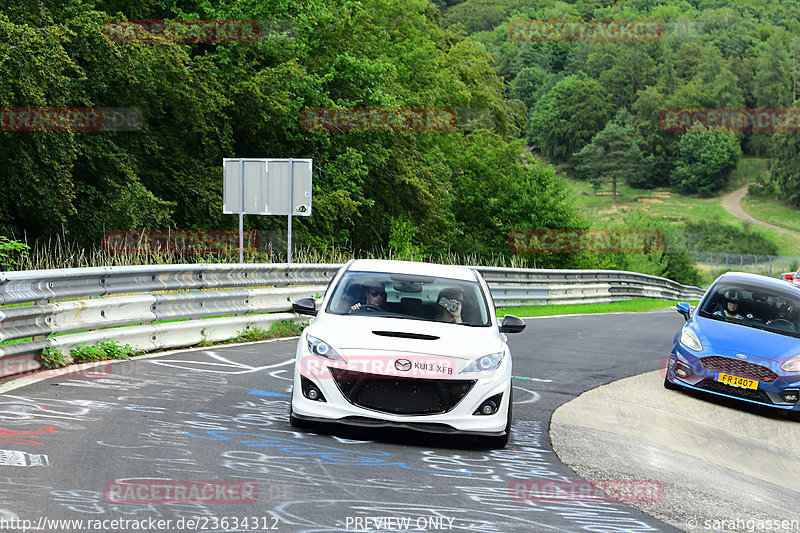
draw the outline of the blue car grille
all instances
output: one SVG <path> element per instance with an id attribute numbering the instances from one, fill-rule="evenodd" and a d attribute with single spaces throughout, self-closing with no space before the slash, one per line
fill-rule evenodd
<path id="1" fill-rule="evenodd" d="M 769 368 L 749 362 L 720 356 L 710 356 L 699 359 L 702 365 L 707 370 L 722 372 L 738 376 L 757 380 L 763 382 L 772 382 L 779 378 L 777 374 Z"/>
<path id="2" fill-rule="evenodd" d="M 773 403 L 764 391 L 735 387 L 709 379 L 705 379 L 695 385 L 696 387 L 707 390 L 754 401 L 761 403 L 772 405 Z"/>

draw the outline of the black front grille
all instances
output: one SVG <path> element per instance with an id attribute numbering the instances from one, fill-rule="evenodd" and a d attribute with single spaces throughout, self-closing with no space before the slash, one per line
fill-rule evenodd
<path id="1" fill-rule="evenodd" d="M 775 372 L 768 368 L 760 365 L 745 361 L 719 356 L 710 356 L 699 359 L 705 369 L 713 371 L 718 371 L 738 376 L 765 382 L 771 382 L 776 380 L 778 376 Z"/>
<path id="2" fill-rule="evenodd" d="M 429 415 L 449 412 L 462 400 L 475 384 L 475 380 L 445 380 L 400 378 L 380 375 L 355 372 L 328 367 L 344 397 L 352 404 L 369 409 L 393 414 L 408 415 Z"/>
<path id="3" fill-rule="evenodd" d="M 755 390 L 732 386 L 710 379 L 705 379 L 694 386 L 699 388 L 715 392 L 719 392 L 728 395 L 755 401 L 766 404 L 771 404 L 773 403 L 765 392 L 760 390 Z"/>

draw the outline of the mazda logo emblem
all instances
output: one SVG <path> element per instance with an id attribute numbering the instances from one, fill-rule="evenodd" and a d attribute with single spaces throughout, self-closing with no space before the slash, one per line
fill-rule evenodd
<path id="1" fill-rule="evenodd" d="M 741 359 L 747 359 L 747 356 L 743 354 L 738 354 L 737 352 L 736 356 Z"/>
<path id="2" fill-rule="evenodd" d="M 395 361 L 395 368 L 400 371 L 409 371 L 411 368 L 411 361 L 410 361 L 406 359 L 399 359 Z"/>

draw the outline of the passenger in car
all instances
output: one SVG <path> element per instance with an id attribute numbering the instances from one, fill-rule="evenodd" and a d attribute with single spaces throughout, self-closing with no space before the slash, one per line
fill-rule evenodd
<path id="1" fill-rule="evenodd" d="M 721 316 L 729 318 L 741 319 L 745 318 L 739 313 L 739 306 L 743 299 L 743 298 L 739 290 L 734 289 L 732 290 L 726 290 L 722 299 L 723 303 L 722 308 L 712 313 L 717 316 Z"/>
<path id="2" fill-rule="evenodd" d="M 462 289 L 458 288 L 447 288 L 440 291 L 436 302 L 437 314 L 436 321 L 448 322 L 463 323 L 462 315 L 462 311 L 464 300 L 464 294 Z"/>

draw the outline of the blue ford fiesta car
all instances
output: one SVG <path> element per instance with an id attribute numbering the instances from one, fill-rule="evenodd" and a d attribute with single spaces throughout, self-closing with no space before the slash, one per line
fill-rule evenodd
<path id="1" fill-rule="evenodd" d="M 675 308 L 686 318 L 686 323 L 676 335 L 666 371 L 664 387 L 676 390 L 683 388 L 693 389 L 781 409 L 800 412 L 800 305 L 800 288 L 775 279 L 753 274 L 739 273 L 727 273 L 717 279 L 694 310 L 688 303 L 679 303 Z"/>

